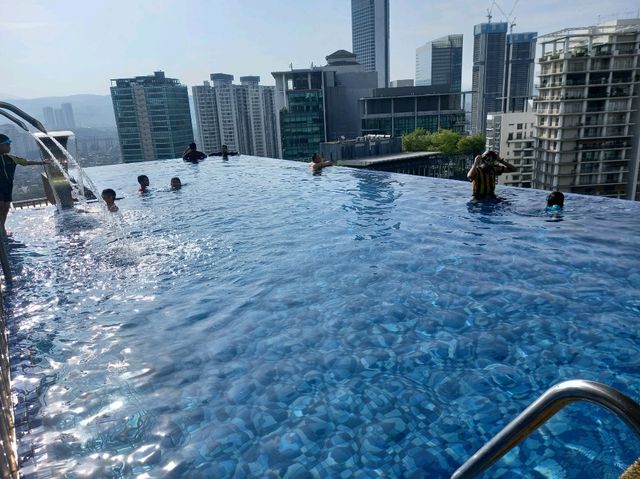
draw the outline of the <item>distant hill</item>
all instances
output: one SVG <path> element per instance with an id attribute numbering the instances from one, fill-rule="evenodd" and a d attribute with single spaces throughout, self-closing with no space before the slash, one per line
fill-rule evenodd
<path id="1" fill-rule="evenodd" d="M 60 108 L 61 103 L 71 103 L 73 110 L 76 123 L 79 127 L 96 128 L 115 127 L 115 120 L 112 102 L 110 95 L 95 95 L 83 94 L 57 97 L 47 97 L 32 99 L 5 99 L 1 97 L 2 101 L 7 101 L 43 122 L 43 108 L 49 106 L 55 108 Z"/>

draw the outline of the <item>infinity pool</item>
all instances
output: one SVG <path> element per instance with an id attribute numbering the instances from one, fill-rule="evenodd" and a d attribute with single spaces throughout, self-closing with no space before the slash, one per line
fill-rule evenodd
<path id="1" fill-rule="evenodd" d="M 86 213 L 57 213 L 51 208 L 18 211 L 9 216 L 10 256 L 18 277 L 6 294 L 23 477 L 196 478 L 445 478 L 541 393 L 560 380 L 582 378 L 606 383 L 640 400 L 640 204 L 570 195 L 562 219 L 544 214 L 545 192 L 508 188 L 498 189 L 506 201 L 492 205 L 469 204 L 470 187 L 467 183 L 334 167 L 315 177 L 300 163 L 243 157 L 191 165 L 179 160 L 94 168 L 87 171 L 99 188 L 113 187 L 121 197 L 119 215 L 108 215 L 93 204 Z M 614 478 L 640 454 L 640 443 L 618 418 L 594 405 L 570 405 L 485 474 L 492 478 Z M 136 176 L 147 173 L 154 192 L 138 194 Z M 179 175 L 185 185 L 181 191 L 168 191 L 169 178 Z"/>

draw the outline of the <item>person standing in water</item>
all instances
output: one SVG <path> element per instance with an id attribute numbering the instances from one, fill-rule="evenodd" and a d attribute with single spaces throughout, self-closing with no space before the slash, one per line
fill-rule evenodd
<path id="1" fill-rule="evenodd" d="M 190 162 L 197 162 L 206 158 L 208 156 L 202 152 L 197 150 L 197 146 L 195 143 L 191 143 L 188 147 L 183 154 L 183 160 Z"/>
<path id="2" fill-rule="evenodd" d="M 0 133 L 0 222 L 3 228 L 4 228 L 12 200 L 12 193 L 16 166 L 20 165 L 24 166 L 29 165 L 41 165 L 50 164 L 51 160 L 38 161 L 28 160 L 14 155 L 10 155 L 11 147 L 11 139 L 6 135 Z"/>
<path id="3" fill-rule="evenodd" d="M 517 170 L 512 164 L 500 158 L 496 152 L 492 151 L 488 151 L 475 157 L 473 164 L 467 174 L 468 179 L 473 183 L 473 195 L 474 199 L 495 199 L 495 187 L 498 176 L 506 172 L 513 172 Z"/>

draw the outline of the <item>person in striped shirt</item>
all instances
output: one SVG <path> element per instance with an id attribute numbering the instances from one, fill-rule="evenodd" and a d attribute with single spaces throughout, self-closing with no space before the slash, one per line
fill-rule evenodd
<path id="1" fill-rule="evenodd" d="M 478 199 L 495 198 L 495 187 L 498 176 L 506 172 L 513 172 L 517 170 L 512 164 L 500 158 L 496 152 L 492 151 L 487 151 L 480 155 L 476 156 L 472 166 L 467 175 L 468 179 L 473 183 L 473 198 Z"/>

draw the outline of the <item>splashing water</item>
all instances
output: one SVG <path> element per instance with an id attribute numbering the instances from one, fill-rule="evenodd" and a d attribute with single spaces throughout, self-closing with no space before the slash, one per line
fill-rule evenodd
<path id="1" fill-rule="evenodd" d="M 50 159 L 57 167 L 71 186 L 73 197 L 83 205 L 86 205 L 86 199 L 84 189 L 74 181 L 72 179 L 67 171 L 61 163 L 39 137 L 32 133 L 32 135 L 36 141 L 48 155 Z M 54 188 L 52 188 L 57 204 L 61 203 L 56 193 Z M 62 151 L 67 152 L 56 140 L 55 142 Z M 53 139 L 50 135 L 49 139 Z M 67 156 L 68 152 L 64 155 Z"/>
<path id="2" fill-rule="evenodd" d="M 50 136 L 49 137 L 65 156 L 68 162 L 68 167 L 72 168 L 78 172 L 78 176 L 77 181 L 79 189 L 82 193 L 82 196 L 86 198 L 84 191 L 84 185 L 86 185 L 93 194 L 97 197 L 98 193 L 97 188 L 90 178 L 84 171 L 79 164 L 67 150 L 54 137 Z"/>

